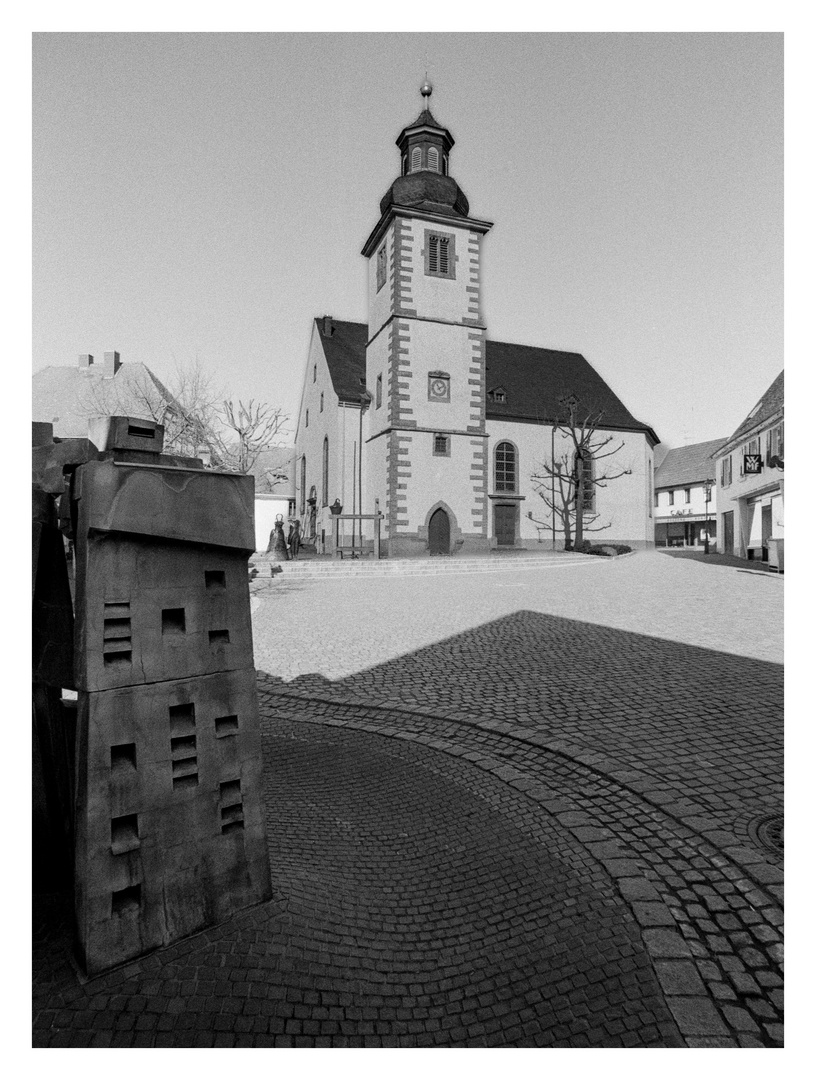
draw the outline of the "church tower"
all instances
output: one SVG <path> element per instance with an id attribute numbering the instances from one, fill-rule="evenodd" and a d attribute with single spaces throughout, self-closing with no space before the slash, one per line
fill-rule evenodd
<path id="1" fill-rule="evenodd" d="M 416 120 L 397 136 L 402 171 L 380 202 L 381 217 L 362 250 L 369 263 L 368 340 L 366 350 L 366 386 L 371 396 L 365 457 L 368 505 L 378 504 L 385 517 L 383 533 L 390 556 L 464 553 L 488 548 L 487 475 L 487 437 L 485 429 L 485 331 L 481 302 L 481 244 L 492 223 L 470 216 L 469 202 L 449 171 L 454 137 L 434 119 L 429 107 L 432 88 L 427 82 L 422 87 L 423 108 Z"/>

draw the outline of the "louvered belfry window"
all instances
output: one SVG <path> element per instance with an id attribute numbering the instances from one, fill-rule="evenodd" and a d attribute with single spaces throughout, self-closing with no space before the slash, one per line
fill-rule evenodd
<path id="1" fill-rule="evenodd" d="M 428 169 L 435 172 L 439 172 L 438 153 L 438 149 L 432 146 L 428 148 Z"/>
<path id="2" fill-rule="evenodd" d="M 453 235 L 426 231 L 425 238 L 425 270 L 426 274 L 442 277 L 455 278 L 455 262 L 454 239 Z"/>
<path id="3" fill-rule="evenodd" d="M 429 264 L 429 269 L 431 273 L 437 273 L 447 275 L 449 271 L 449 253 L 448 251 L 449 241 L 445 238 L 437 236 L 430 236 Z"/>
<path id="4" fill-rule="evenodd" d="M 412 149 L 411 156 L 411 172 L 419 171 L 421 168 L 421 158 L 422 154 L 421 147 L 416 146 Z"/>

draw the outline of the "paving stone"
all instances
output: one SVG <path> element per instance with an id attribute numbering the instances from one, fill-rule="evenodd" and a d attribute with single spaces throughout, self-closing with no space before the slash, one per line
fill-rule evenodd
<path id="1" fill-rule="evenodd" d="M 664 993 L 669 994 L 701 995 L 705 993 L 705 987 L 693 962 L 689 961 L 655 961 L 654 967 Z"/>
<path id="2" fill-rule="evenodd" d="M 781 672 L 777 664 L 733 654 L 736 614 L 730 593 L 717 594 L 717 615 L 697 618 L 693 642 L 676 640 L 677 603 L 662 638 L 574 616 L 583 601 L 571 586 L 570 614 L 485 607 L 498 600 L 481 575 L 476 590 L 437 582 L 427 604 L 395 585 L 385 593 L 369 582 L 326 588 L 269 594 L 267 620 L 256 618 L 257 655 L 274 657 L 282 676 L 304 675 L 299 690 L 282 678 L 260 680 L 267 797 L 278 900 L 158 955 L 70 999 L 72 973 L 47 974 L 65 954 L 70 915 L 59 932 L 44 921 L 35 984 L 38 1032 L 60 1039 L 53 1020 L 60 1011 L 71 1016 L 70 1039 L 87 1046 L 99 1034 L 113 1045 L 182 1045 L 380 1046 L 473 1045 L 676 1046 L 684 1044 L 663 995 L 674 1001 L 686 1030 L 715 1023 L 714 999 L 737 1011 L 742 1039 L 773 1042 L 766 1006 L 779 985 L 776 929 L 782 918 L 772 894 L 778 879 L 750 881 L 759 863 L 718 850 L 749 845 L 744 823 L 779 800 Z M 740 1009 L 720 975 L 747 975 L 737 957 L 752 947 L 734 919 L 761 932 L 747 1009 Z M 648 575 L 678 570 L 667 555 L 644 556 L 609 611 L 626 616 Z M 337 632 L 358 604 L 367 612 L 365 636 Z M 719 651 L 697 647 L 719 617 L 725 627 Z M 551 573 L 545 587 L 526 590 L 525 604 L 560 595 Z M 400 625 L 399 656 L 385 656 L 396 638 L 377 629 L 385 609 L 392 626 Z M 688 1045 L 729 1042 L 719 1029 L 688 1035 Z M 688 714 L 688 686 L 709 707 L 701 717 Z M 752 595 L 744 625 L 754 625 L 761 601 Z M 134 1027 L 95 1024 L 139 1017 Z M 442 628 L 467 610 L 467 626 Z M 297 629 L 281 644 L 280 625 Z M 654 608 L 652 587 L 642 627 Z"/>
<path id="3" fill-rule="evenodd" d="M 653 958 L 685 958 L 691 955 L 688 946 L 679 934 L 673 931 L 661 929 L 648 929 L 643 931 L 643 938 Z"/>
<path id="4" fill-rule="evenodd" d="M 631 905 L 635 916 L 642 927 L 676 927 L 676 922 L 667 906 L 661 902 L 635 902 Z"/>
<path id="5" fill-rule="evenodd" d="M 746 1010 L 732 1005 L 723 1005 L 722 1008 L 724 1017 L 732 1028 L 740 1032 L 760 1035 L 760 1029 L 750 1015 Z"/>

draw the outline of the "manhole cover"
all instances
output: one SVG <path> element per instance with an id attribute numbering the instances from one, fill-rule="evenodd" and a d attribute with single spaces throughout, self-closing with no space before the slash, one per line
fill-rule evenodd
<path id="1" fill-rule="evenodd" d="M 774 814 L 757 819 L 751 826 L 749 830 L 754 840 L 767 850 L 779 855 L 784 855 L 784 819 L 782 814 Z"/>

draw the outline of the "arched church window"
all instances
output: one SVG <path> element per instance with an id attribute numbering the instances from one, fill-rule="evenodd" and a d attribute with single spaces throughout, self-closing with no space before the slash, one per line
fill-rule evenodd
<path id="1" fill-rule="evenodd" d="M 438 149 L 432 145 L 428 150 L 427 158 L 428 162 L 428 169 L 435 172 L 439 171 Z"/>
<path id="2" fill-rule="evenodd" d="M 416 146 L 412 149 L 411 156 L 411 171 L 414 172 L 421 169 L 421 162 L 422 152 L 420 146 Z"/>
<path id="3" fill-rule="evenodd" d="M 442 161 L 442 174 L 446 176 L 448 175 L 448 161 L 447 157 L 443 154 Z"/>
<path id="4" fill-rule="evenodd" d="M 324 437 L 323 450 L 322 488 L 322 506 L 328 506 L 329 477 L 329 445 L 328 436 Z"/>
<path id="5" fill-rule="evenodd" d="M 517 454 L 515 446 L 511 443 L 505 441 L 497 444 L 495 451 L 495 492 L 515 492 L 517 488 Z"/>
<path id="6" fill-rule="evenodd" d="M 582 472 L 582 511 L 587 512 L 594 512 L 595 504 L 594 462 L 591 453 L 585 449 L 576 453 L 574 465 L 576 489 L 576 501 L 578 496 L 578 484 L 579 476 Z"/>

